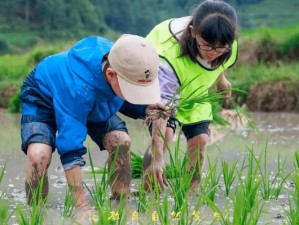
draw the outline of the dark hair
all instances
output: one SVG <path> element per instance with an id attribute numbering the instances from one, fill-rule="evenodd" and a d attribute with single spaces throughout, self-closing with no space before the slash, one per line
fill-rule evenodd
<path id="1" fill-rule="evenodd" d="M 189 27 L 191 24 L 194 28 L 194 32 L 202 37 L 206 41 L 211 44 L 219 44 L 224 45 L 229 44 L 230 48 L 233 42 L 236 38 L 237 15 L 233 7 L 223 1 L 215 0 L 206 0 L 197 6 L 191 15 L 192 19 L 186 28 L 180 40 L 181 52 L 181 56 L 189 55 L 192 60 L 196 62 L 196 58 L 199 53 L 200 55 L 197 45 L 196 39 L 192 37 L 190 28 Z M 212 67 L 217 67 L 227 61 L 231 55 L 231 50 L 224 53 L 216 59 L 212 61 Z"/>

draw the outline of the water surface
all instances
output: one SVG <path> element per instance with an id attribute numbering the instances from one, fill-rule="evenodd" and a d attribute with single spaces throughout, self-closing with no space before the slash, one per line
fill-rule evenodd
<path id="1" fill-rule="evenodd" d="M 268 169 L 275 171 L 278 157 L 286 161 L 286 169 L 292 169 L 294 156 L 295 151 L 299 150 L 299 114 L 295 113 L 250 113 L 251 116 L 259 132 L 256 132 L 247 127 L 242 127 L 231 130 L 226 129 L 222 133 L 223 138 L 209 145 L 207 151 L 209 158 L 213 161 L 217 160 L 221 163 L 221 160 L 232 162 L 236 160 L 241 162 L 248 149 L 252 149 L 258 154 L 267 147 L 268 151 Z M 6 168 L 4 178 L 1 185 L 1 192 L 6 192 L 6 198 L 11 200 L 12 208 L 17 204 L 25 204 L 24 181 L 25 156 L 20 149 L 20 139 L 19 134 L 20 114 L 9 114 L 5 109 L 0 109 L 0 170 L 6 162 Z M 63 208 L 66 189 L 66 182 L 59 158 L 56 151 L 53 155 L 52 163 L 49 169 L 50 188 L 49 211 L 54 224 L 60 221 L 60 215 Z M 149 143 L 149 137 L 147 129 L 142 121 L 125 118 L 130 134 L 132 141 L 132 151 L 142 154 Z M 266 205 L 266 209 L 270 212 L 262 216 L 261 224 L 282 224 L 283 219 L 275 219 L 275 216 L 283 212 L 282 206 L 286 201 L 286 196 L 281 195 L 281 201 L 269 201 Z M 107 159 L 107 155 L 106 151 L 100 152 L 95 144 L 89 139 L 87 139 L 85 145 L 90 150 L 94 164 L 98 167 L 102 167 Z M 223 197 L 218 197 L 217 204 L 225 204 Z M 85 181 L 92 186 L 89 175 L 85 175 Z M 86 156 L 87 165 L 82 170 L 89 170 L 89 164 L 87 154 Z M 185 146 L 185 141 L 182 136 L 182 150 Z M 203 208 L 203 214 L 210 209 Z"/>

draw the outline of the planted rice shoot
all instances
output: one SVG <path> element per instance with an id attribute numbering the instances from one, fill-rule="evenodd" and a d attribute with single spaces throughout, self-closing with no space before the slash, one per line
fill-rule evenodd
<path id="1" fill-rule="evenodd" d="M 210 188 L 216 190 L 219 174 L 215 173 L 218 163 L 217 159 L 213 162 L 209 161 L 209 168 L 205 176 L 201 182 L 201 188 L 197 194 L 187 191 L 182 187 L 189 183 L 190 173 L 185 173 L 186 169 L 181 169 L 180 176 L 169 180 L 170 184 L 162 193 L 158 186 L 153 187 L 152 193 L 145 193 L 141 184 L 137 192 L 145 195 L 142 196 L 144 204 L 142 210 L 138 211 L 139 215 L 133 223 L 132 219 L 132 215 L 134 208 L 127 207 L 126 201 L 122 201 L 118 202 L 116 207 L 114 202 L 109 199 L 107 192 L 102 202 L 97 204 L 96 214 L 92 215 L 95 221 L 90 221 L 90 224 L 116 224 L 120 225 L 125 224 L 163 224 L 167 225 L 174 224 L 186 224 L 191 225 L 196 224 L 212 224 L 233 225 L 238 224 L 242 225 L 263 223 L 262 215 L 265 213 L 264 208 L 266 201 L 262 198 L 263 180 L 269 174 L 268 170 L 264 171 L 262 163 L 264 163 L 265 152 L 263 151 L 259 156 L 255 156 L 252 149 L 248 149 L 247 155 L 243 160 L 243 164 L 239 167 L 235 166 L 235 161 L 231 164 L 222 162 L 222 165 L 227 165 L 219 171 L 230 171 L 231 177 L 235 177 L 233 181 L 239 184 L 233 189 L 231 189 L 229 196 L 223 195 L 225 201 L 224 205 L 218 202 L 217 194 L 211 197 Z M 287 205 L 284 209 L 285 220 L 290 224 L 298 224 L 299 216 L 299 197 L 298 193 L 299 187 L 299 153 L 296 153 L 295 158 L 294 169 L 289 177 L 294 187 L 288 190 L 289 194 L 287 201 Z M 51 224 L 47 217 L 47 213 L 45 205 L 46 201 L 35 201 L 32 208 L 23 208 L 20 205 L 16 207 L 17 223 L 27 225 L 36 225 L 46 223 Z M 180 157 L 180 151 L 178 147 L 177 150 L 172 151 L 173 164 L 168 165 L 178 165 L 182 168 L 187 166 L 183 162 L 186 157 Z M 1 224 L 13 224 L 8 220 L 12 217 L 7 214 L 7 204 L 1 204 L 0 217 Z M 65 217 L 71 215 L 67 208 L 71 206 L 70 196 L 66 196 L 65 206 Z M 196 212 L 200 212 L 201 208 L 207 208 L 213 211 L 209 215 L 199 214 L 195 218 Z M 97 199 L 97 191 L 90 191 L 91 199 Z M 286 164 L 280 164 L 281 172 Z M 235 168 L 235 176 L 232 175 L 232 168 Z M 141 199 L 135 198 L 137 204 Z M 94 171 L 93 164 L 91 161 L 92 171 Z M 94 183 L 99 186 L 99 181 Z M 40 187 L 36 192 L 41 191 Z M 204 201 L 208 205 L 203 205 Z M 90 215 L 86 213 L 86 218 Z"/>
<path id="2" fill-rule="evenodd" d="M 2 169 L 0 173 L 0 184 L 1 184 L 3 179 L 6 168 L 6 162 L 5 162 Z M 0 201 L 4 196 L 5 192 L 0 191 Z"/>
<path id="3" fill-rule="evenodd" d="M 64 208 L 62 214 L 63 217 L 71 217 L 73 214 L 74 209 L 74 205 L 71 193 L 69 188 L 67 188 L 64 202 Z"/>
<path id="4" fill-rule="evenodd" d="M 235 173 L 236 169 L 237 161 L 234 161 L 231 166 L 232 167 L 229 167 L 229 163 L 222 160 L 222 171 L 223 179 L 225 187 L 225 193 L 226 197 L 228 197 L 234 181 L 236 176 Z"/>
<path id="5" fill-rule="evenodd" d="M 38 186 L 34 188 L 30 187 L 32 194 L 31 205 L 32 206 L 24 209 L 20 206 L 19 205 L 16 207 L 17 217 L 18 224 L 23 225 L 38 225 L 43 224 L 46 220 L 46 208 L 48 197 L 44 198 L 43 195 L 43 187 L 45 179 L 45 174 L 43 174 L 40 179 L 39 182 Z"/>
<path id="6" fill-rule="evenodd" d="M 295 154 L 295 158 L 294 167 L 295 173 L 293 174 L 292 181 L 294 185 L 294 190 L 289 194 L 288 199 L 288 203 L 289 209 L 284 209 L 285 212 L 287 216 L 287 220 L 289 221 L 289 224 L 299 224 L 299 153 L 298 150 Z"/>
<path id="7" fill-rule="evenodd" d="M 268 172 L 267 166 L 267 162 L 268 154 L 267 156 L 268 148 L 268 143 L 266 143 L 264 150 L 263 159 L 264 157 L 263 170 L 261 164 L 257 164 L 258 167 L 260 172 L 261 182 L 262 180 L 260 187 L 261 194 L 264 200 L 268 200 L 272 198 L 276 199 L 277 200 L 280 193 L 285 183 L 288 176 L 286 176 L 283 178 L 281 174 L 283 166 L 280 163 L 280 158 L 278 154 L 277 165 L 277 171 L 273 178 L 270 172 Z"/>
<path id="8" fill-rule="evenodd" d="M 96 174 L 97 174 L 94 168 L 94 164 L 92 159 L 90 151 L 88 151 L 89 161 L 90 161 L 91 173 L 93 177 L 93 180 L 94 184 L 92 188 L 89 188 L 86 184 L 85 186 L 87 190 L 90 194 L 91 195 L 93 200 L 95 203 L 96 208 L 100 208 L 109 197 L 107 196 L 108 190 L 109 182 L 107 178 L 107 169 L 106 164 L 103 169 L 102 171 L 101 169 L 102 175 L 100 182 L 97 181 L 97 177 Z"/>
<path id="9" fill-rule="evenodd" d="M 201 184 L 201 192 L 206 196 L 212 201 L 216 200 L 215 199 L 215 195 L 219 186 L 219 184 L 220 174 L 217 175 L 217 167 L 218 161 L 216 161 L 213 165 L 211 162 L 209 158 L 210 157 L 207 157 L 208 159 L 209 168 L 209 172 L 206 174 L 205 179 L 202 180 L 200 186 Z"/>

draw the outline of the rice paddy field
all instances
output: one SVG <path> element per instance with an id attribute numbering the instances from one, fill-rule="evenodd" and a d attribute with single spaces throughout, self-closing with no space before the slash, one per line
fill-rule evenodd
<path id="1" fill-rule="evenodd" d="M 108 174 L 105 168 L 107 153 L 99 151 L 93 142 L 86 140 L 86 147 L 90 150 L 86 157 L 87 165 L 83 167 L 85 186 L 90 202 L 95 206 L 93 211 L 86 213 L 74 210 L 64 175 L 57 152 L 53 154 L 52 163 L 49 170 L 50 193 L 46 201 L 36 201 L 30 208 L 26 203 L 24 187 L 24 169 L 25 155 L 20 151 L 19 128 L 19 114 L 10 114 L 4 110 L 0 110 L 0 145 L 1 149 L 0 158 L 0 224 L 132 224 L 172 224 L 231 224 L 235 225 L 268 224 L 299 224 L 299 114 L 293 113 L 253 113 L 249 114 L 255 125 L 255 130 L 246 126 L 235 125 L 233 129 L 225 127 L 212 133 L 211 142 L 207 150 L 207 157 L 204 172 L 199 189 L 191 191 L 188 188 L 192 175 L 186 172 L 184 157 L 185 139 L 178 133 L 167 155 L 167 166 L 168 186 L 163 192 L 154 187 L 151 193 L 144 193 L 138 174 L 138 169 L 141 165 L 142 156 L 149 142 L 149 137 L 146 126 L 140 121 L 126 119 L 132 141 L 132 166 L 138 176 L 132 180 L 131 198 L 127 201 L 120 201 L 110 200 L 110 191 L 107 179 Z"/>

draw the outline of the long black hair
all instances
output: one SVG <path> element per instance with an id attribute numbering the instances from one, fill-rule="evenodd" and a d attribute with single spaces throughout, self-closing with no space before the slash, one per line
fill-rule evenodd
<path id="1" fill-rule="evenodd" d="M 192 18 L 190 22 L 186 28 L 180 40 L 181 52 L 181 56 L 188 55 L 190 56 L 192 60 L 196 62 L 196 58 L 200 53 L 198 49 L 196 39 L 192 37 L 190 28 L 188 27 L 191 25 L 193 26 L 195 34 L 197 34 L 201 37 L 207 42 L 213 45 L 215 44 L 219 44 L 223 46 L 227 44 L 231 47 L 233 42 L 236 38 L 237 16 L 235 11 L 233 7 L 223 1 L 215 0 L 206 0 L 197 6 L 191 14 Z M 220 56 L 211 62 L 213 69 L 221 65 L 228 60 L 231 55 L 231 48 L 229 51 L 224 53 Z"/>

